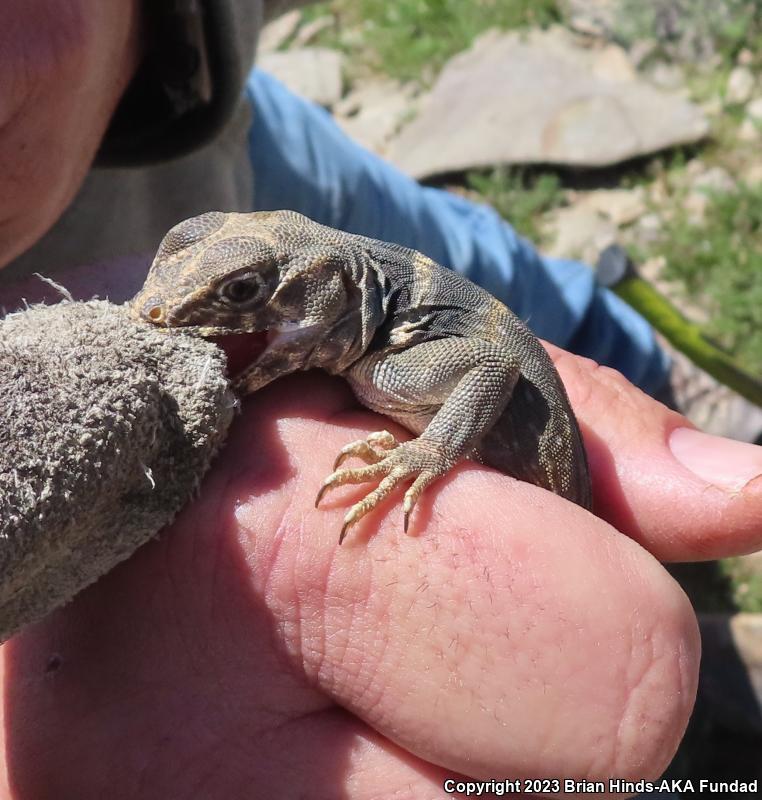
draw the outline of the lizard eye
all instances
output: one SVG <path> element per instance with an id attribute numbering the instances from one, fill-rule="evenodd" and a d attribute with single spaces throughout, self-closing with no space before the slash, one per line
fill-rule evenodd
<path id="1" fill-rule="evenodd" d="M 230 305 L 238 306 L 249 305 L 258 298 L 262 285 L 260 278 L 254 274 L 248 274 L 231 279 L 220 287 L 219 295 L 223 301 Z"/>

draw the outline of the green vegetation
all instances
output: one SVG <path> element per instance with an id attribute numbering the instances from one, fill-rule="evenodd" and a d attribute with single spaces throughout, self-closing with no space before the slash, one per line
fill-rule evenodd
<path id="1" fill-rule="evenodd" d="M 747 560 L 739 558 L 728 558 L 720 561 L 720 568 L 730 581 L 733 591 L 733 602 L 739 611 L 753 613 L 762 613 L 762 567 L 754 566 Z"/>
<path id="2" fill-rule="evenodd" d="M 564 200 L 560 178 L 556 173 L 548 172 L 535 173 L 519 168 L 500 167 L 488 172 L 471 172 L 467 174 L 466 181 L 469 188 L 478 193 L 480 200 L 493 206 L 501 216 L 509 220 L 519 233 L 535 242 L 542 243 L 544 235 L 540 222 L 542 214 L 563 204 Z"/>
<path id="3" fill-rule="evenodd" d="M 705 61 L 709 54 L 718 53 L 720 65 L 732 64 L 744 47 L 759 56 L 762 52 L 762 2 L 758 0 L 690 0 L 671 9 L 667 5 L 639 0 L 620 0 L 613 33 L 626 46 L 638 40 L 656 40 L 659 55 L 676 58 L 681 61 L 694 60 L 698 62 Z"/>
<path id="4" fill-rule="evenodd" d="M 335 30 L 325 34 L 327 42 L 347 52 L 351 60 L 400 80 L 431 81 L 450 57 L 469 47 L 476 37 L 489 28 L 512 29 L 531 25 L 545 26 L 561 18 L 556 0 L 334 0 L 309 8 L 310 18 L 332 13 L 337 22 Z"/>
<path id="5" fill-rule="evenodd" d="M 754 375 L 762 375 L 762 185 L 749 186 L 740 181 L 735 192 L 707 192 L 708 203 L 702 224 L 693 223 L 679 196 L 674 199 L 673 212 L 666 220 L 660 239 L 641 251 L 641 256 L 662 256 L 666 261 L 665 278 L 679 281 L 688 297 L 709 314 L 709 320 L 704 327 L 705 333 L 734 355 L 739 365 Z"/>

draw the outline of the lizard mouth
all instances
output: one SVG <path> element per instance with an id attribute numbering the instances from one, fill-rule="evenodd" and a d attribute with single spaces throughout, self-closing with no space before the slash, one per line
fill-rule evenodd
<path id="1" fill-rule="evenodd" d="M 224 350 L 227 360 L 229 377 L 233 380 L 249 366 L 258 359 L 267 346 L 268 334 L 266 330 L 261 332 L 218 335 L 209 338 Z"/>

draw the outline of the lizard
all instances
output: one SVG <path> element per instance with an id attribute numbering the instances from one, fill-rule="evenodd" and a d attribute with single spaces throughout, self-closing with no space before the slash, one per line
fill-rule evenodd
<path id="1" fill-rule="evenodd" d="M 266 332 L 266 348 L 232 380 L 239 395 L 256 391 L 277 378 L 296 371 L 318 368 L 346 379 L 360 403 L 406 427 L 416 438 L 400 442 L 386 430 L 343 446 L 315 501 L 317 507 L 326 492 L 340 485 L 378 481 L 377 486 L 347 511 L 339 538 L 402 483 L 412 481 L 403 499 L 404 531 L 423 489 L 468 457 L 511 476 L 541 486 L 590 510 L 592 494 L 588 463 L 580 431 L 560 377 L 542 344 L 518 317 L 487 291 L 415 250 L 324 226 L 292 210 L 247 213 L 208 212 L 175 225 L 163 238 L 143 287 L 129 303 L 131 317 L 173 332 L 185 331 L 208 337 L 237 333 Z M 340 468 L 351 456 L 366 463 L 358 468 Z"/>

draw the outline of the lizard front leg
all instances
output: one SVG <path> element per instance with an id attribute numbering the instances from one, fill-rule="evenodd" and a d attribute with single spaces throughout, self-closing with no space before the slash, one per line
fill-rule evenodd
<path id="1" fill-rule="evenodd" d="M 337 462 L 351 455 L 358 456 L 370 464 L 361 468 L 336 470 L 324 481 L 315 504 L 330 489 L 348 483 L 359 483 L 381 478 L 379 485 L 346 514 L 340 537 L 340 543 L 350 527 L 371 510 L 403 481 L 412 478 L 413 482 L 404 497 L 404 521 L 406 531 L 411 512 L 424 489 L 470 453 L 504 410 L 519 375 L 518 363 L 505 349 L 484 340 L 451 338 L 425 342 L 404 350 L 384 351 L 362 357 L 345 375 L 359 400 L 371 409 L 387 415 L 420 435 L 415 439 L 398 445 L 387 432 L 376 433 L 343 449 Z"/>

